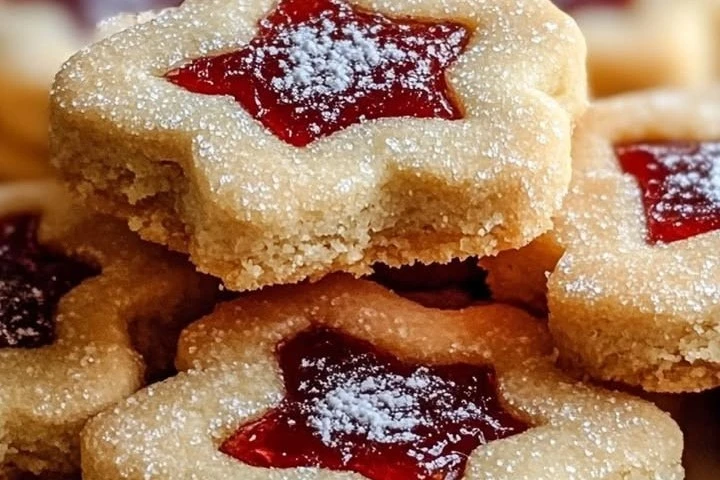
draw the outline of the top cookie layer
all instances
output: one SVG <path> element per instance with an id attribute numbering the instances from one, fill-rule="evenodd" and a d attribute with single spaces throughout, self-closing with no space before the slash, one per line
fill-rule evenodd
<path id="1" fill-rule="evenodd" d="M 276 3 L 268 0 L 193 1 L 113 37 L 74 57 L 57 77 L 53 98 L 54 160 L 77 193 L 101 209 L 123 217 L 146 238 L 190 253 L 199 268 L 222 277 L 231 289 L 253 289 L 268 284 L 293 282 L 339 270 L 365 274 L 376 260 L 392 264 L 440 261 L 520 246 L 550 227 L 550 217 L 558 208 L 569 181 L 569 156 L 572 122 L 585 107 L 584 42 L 574 22 L 545 0 L 509 0 L 488 3 L 475 0 L 352 2 L 352 7 L 390 18 L 459 23 L 469 30 L 468 45 L 447 70 L 446 80 L 464 118 L 457 120 L 403 117 L 361 121 L 301 148 L 283 142 L 231 97 L 193 93 L 163 78 L 170 72 L 199 59 L 242 50 L 258 36 L 259 22 L 272 13 Z"/>

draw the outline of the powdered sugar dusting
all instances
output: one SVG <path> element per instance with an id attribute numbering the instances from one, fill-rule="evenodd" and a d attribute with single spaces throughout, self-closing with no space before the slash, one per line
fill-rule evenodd
<path id="1" fill-rule="evenodd" d="M 373 91 L 387 91 L 397 84 L 406 89 L 423 91 L 431 95 L 435 94 L 429 82 L 433 76 L 431 61 L 445 68 L 460 54 L 466 33 L 461 30 L 453 31 L 447 26 L 439 25 L 430 29 L 440 33 L 442 37 L 417 35 L 408 25 L 399 25 L 397 29 L 405 35 L 397 40 L 380 35 L 388 28 L 385 23 L 361 24 L 356 19 L 343 24 L 343 19 L 352 17 L 352 11 L 346 3 L 334 2 L 341 11 L 335 20 L 326 10 L 321 17 L 280 32 L 271 45 L 258 47 L 245 60 L 256 76 L 268 82 L 281 97 L 282 102 L 295 105 L 296 112 L 300 113 L 307 108 L 306 102 L 312 102 L 312 108 L 324 109 L 324 118 L 336 121 L 341 112 L 341 104 L 331 109 L 332 103 L 351 103 Z M 281 73 L 271 78 L 263 78 L 267 58 L 284 58 L 280 61 Z M 335 102 L 328 102 L 327 95 L 339 97 Z M 421 56 L 417 49 L 424 49 L 428 56 Z"/>
<path id="2" fill-rule="evenodd" d="M 460 436 L 448 435 L 429 444 L 423 442 L 422 432 L 434 429 L 437 425 L 474 419 L 488 422 L 503 431 L 502 426 L 486 413 L 482 405 L 457 400 L 451 392 L 457 385 L 431 373 L 426 367 L 420 367 L 407 377 L 387 372 L 381 366 L 360 366 L 349 373 L 344 371 L 331 374 L 326 381 L 332 388 L 323 395 L 313 398 L 305 407 L 310 426 L 327 446 L 340 450 L 345 460 L 349 462 L 353 455 L 354 444 L 360 439 L 389 445 L 418 443 L 416 447 L 408 450 L 408 455 L 418 461 L 428 474 L 439 468 L 457 467 L 464 462 L 463 454 L 446 448 L 459 440 Z M 481 431 L 468 428 L 467 433 L 483 435 Z M 430 415 L 427 407 L 424 403 L 432 404 Z"/>
<path id="3" fill-rule="evenodd" d="M 661 221 L 665 220 L 670 216 L 678 215 L 684 217 L 702 215 L 720 207 L 720 144 L 712 143 L 702 143 L 695 152 L 687 152 L 667 153 L 667 149 L 659 148 L 649 148 L 650 152 L 658 159 L 659 166 L 665 168 L 669 173 L 664 179 L 663 193 L 659 202 L 653 208 L 651 214 Z"/>
<path id="4" fill-rule="evenodd" d="M 434 367 L 404 363 L 360 341 L 329 330 L 313 330 L 304 333 L 281 347 L 280 356 L 288 393 L 282 404 L 259 421 L 243 427 L 222 446 L 222 451 L 252 465 L 283 468 L 303 466 L 317 466 L 338 470 L 351 470 L 376 480 L 388 478 L 461 478 L 469 454 L 479 445 L 524 431 L 528 426 L 504 410 L 498 401 L 493 368 L 459 365 Z"/>
<path id="5" fill-rule="evenodd" d="M 688 238 L 720 228 L 720 143 L 710 142 L 658 142 L 623 145 L 618 147 L 618 155 L 624 170 L 634 175 L 642 187 L 650 239 L 651 241 L 671 242 Z"/>
<path id="6" fill-rule="evenodd" d="M 295 0 L 283 0 L 274 12 L 260 22 L 260 31 L 248 45 L 237 51 L 215 57 L 201 58 L 167 74 L 169 80 L 193 92 L 220 95 L 231 95 L 278 137 L 296 146 L 301 147 L 353 124 L 376 118 L 408 116 L 421 118 L 434 117 L 448 119 L 463 118 L 460 109 L 454 104 L 445 77 L 445 71 L 459 56 L 467 44 L 469 33 L 462 25 L 449 22 L 434 23 L 392 18 L 355 8 L 344 0 L 320 0 L 311 4 Z"/>

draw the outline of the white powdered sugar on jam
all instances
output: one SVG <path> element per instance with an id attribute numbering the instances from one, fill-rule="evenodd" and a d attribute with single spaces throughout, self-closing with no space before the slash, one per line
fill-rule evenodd
<path id="1" fill-rule="evenodd" d="M 340 13 L 325 12 L 320 17 L 280 30 L 270 44 L 255 45 L 244 61 L 254 75 L 272 87 L 284 104 L 295 105 L 298 113 L 309 107 L 313 109 L 323 109 L 324 121 L 332 121 L 341 113 L 336 104 L 351 104 L 370 93 L 398 88 L 423 91 L 429 94 L 436 94 L 431 87 L 433 77 L 431 61 L 444 68 L 450 65 L 461 52 L 466 32 L 441 25 L 431 27 L 429 31 L 439 35 L 415 35 L 409 25 L 393 25 L 401 35 L 394 39 L 382 34 L 389 28 L 390 23 L 361 24 L 357 21 L 350 7 L 344 2 L 334 2 Z M 279 59 L 279 73 L 267 78 L 267 62 Z M 426 52 L 423 56 L 418 51 Z"/>
<path id="2" fill-rule="evenodd" d="M 353 450 L 358 443 L 372 442 L 390 445 L 415 444 L 407 453 L 428 472 L 460 464 L 464 459 L 459 452 L 446 448 L 459 440 L 460 436 L 451 433 L 432 443 L 423 442 L 426 433 L 446 424 L 478 420 L 489 424 L 498 431 L 504 431 L 503 424 L 487 413 L 485 406 L 457 398 L 453 392 L 458 386 L 453 382 L 432 374 L 427 367 L 418 367 L 409 377 L 389 372 L 379 365 L 364 364 L 362 357 L 350 360 L 354 364 L 351 370 L 344 369 L 328 374 L 322 383 L 330 388 L 326 391 L 318 391 L 318 386 L 300 385 L 300 391 L 311 397 L 303 406 L 309 425 L 325 445 L 341 452 L 346 462 L 352 458 Z M 316 361 L 304 361 L 303 367 L 321 370 L 327 367 L 323 358 Z M 461 431 L 463 435 L 482 436 L 482 430 L 469 426 Z"/>
<path id="3" fill-rule="evenodd" d="M 685 218 L 707 214 L 711 211 L 720 207 L 720 144 L 714 143 L 701 143 L 696 151 L 668 154 L 666 150 L 662 147 L 656 151 L 651 147 L 647 148 L 658 160 L 658 164 L 669 172 L 664 181 L 664 192 L 660 200 L 653 208 L 651 212 L 655 219 L 662 221 L 679 216 Z"/>

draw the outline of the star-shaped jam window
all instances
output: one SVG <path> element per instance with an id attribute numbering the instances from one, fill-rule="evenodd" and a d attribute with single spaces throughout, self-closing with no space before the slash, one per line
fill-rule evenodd
<path id="1" fill-rule="evenodd" d="M 624 8 L 630 5 L 634 0 L 553 0 L 553 2 L 561 9 L 567 12 L 571 13 L 575 10 L 581 8 L 593 6 L 594 7 L 603 7 Z"/>
<path id="2" fill-rule="evenodd" d="M 674 141 L 625 144 L 616 146 L 616 154 L 624 171 L 635 176 L 643 192 L 643 200 L 648 226 L 648 241 L 652 243 L 668 243 L 690 238 L 697 235 L 720 229 L 720 142 L 684 142 Z"/>
<path id="3" fill-rule="evenodd" d="M 250 465 L 268 468 L 316 467 L 334 470 L 353 471 L 373 480 L 438 479 L 457 479 L 462 477 L 469 454 L 480 445 L 526 431 L 530 426 L 506 411 L 498 397 L 495 373 L 493 367 L 462 364 L 427 366 L 403 362 L 363 341 L 329 329 L 317 328 L 302 333 L 277 348 L 287 395 L 280 405 L 259 419 L 243 426 L 220 446 L 222 452 Z"/>
<path id="4" fill-rule="evenodd" d="M 37 238 L 38 217 L 32 216 L 17 216 L 0 220 L 0 348 L 35 348 L 50 344 L 54 341 L 55 329 L 53 318 L 55 309 L 62 296 L 78 285 L 84 280 L 99 273 L 96 269 L 81 262 L 50 251 L 39 245 Z"/>
<path id="5" fill-rule="evenodd" d="M 169 81 L 194 93 L 231 96 L 277 137 L 294 146 L 302 147 L 359 122 L 387 117 L 437 118 L 451 120 L 463 118 L 463 114 L 448 83 L 445 72 L 457 59 L 468 44 L 470 32 L 461 24 L 450 22 L 435 22 L 393 18 L 359 9 L 341 0 L 282 0 L 274 11 L 261 21 L 256 37 L 242 49 L 217 56 L 201 58 L 166 74 Z"/>

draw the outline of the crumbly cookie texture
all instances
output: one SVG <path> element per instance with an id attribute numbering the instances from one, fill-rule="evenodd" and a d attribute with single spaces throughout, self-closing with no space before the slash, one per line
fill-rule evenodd
<path id="1" fill-rule="evenodd" d="M 83 475 L 88 480 L 111 478 L 133 479 L 214 478 L 297 479 L 348 479 L 361 477 L 344 472 L 304 468 L 276 470 L 249 466 L 219 452 L 218 446 L 249 419 L 259 418 L 283 398 L 284 389 L 276 355 L 276 344 L 312 327 L 327 327 L 351 335 L 405 360 L 427 364 L 449 364 L 492 365 L 497 373 L 501 401 L 510 411 L 536 426 L 524 432 L 473 450 L 463 479 L 679 479 L 684 477 L 679 463 L 682 447 L 681 433 L 669 416 L 648 403 L 623 394 L 584 385 L 568 378 L 553 366 L 552 345 L 545 327 L 523 311 L 497 304 L 450 312 L 428 309 L 397 296 L 377 284 L 338 273 L 315 284 L 269 288 L 219 306 L 214 313 L 190 327 L 182 336 L 177 364 L 185 373 L 141 392 L 91 421 L 83 432 Z"/>
<path id="2" fill-rule="evenodd" d="M 197 58 L 243 48 L 257 33 L 258 24 L 277 3 L 271 0 L 213 1 L 188 0 L 184 5 L 100 43 L 74 57 L 56 78 L 52 103 L 53 160 L 74 192 L 84 201 L 105 212 L 125 218 L 142 237 L 188 253 L 199 268 L 222 278 L 230 289 L 247 290 L 271 284 L 316 279 L 336 270 L 365 275 L 376 260 L 392 265 L 440 262 L 522 246 L 551 227 L 551 218 L 560 205 L 570 179 L 570 138 L 574 121 L 585 108 L 585 44 L 574 22 L 545 0 L 451 0 L 353 1 L 353 5 L 391 16 L 458 21 L 472 30 L 468 48 L 448 71 L 448 81 L 466 117 L 462 120 L 391 118 L 362 122 L 299 149 L 279 140 L 230 97 L 195 94 L 170 83 L 162 75 Z"/>
<path id="3" fill-rule="evenodd" d="M 53 250 L 102 269 L 99 275 L 88 279 L 62 297 L 55 313 L 55 340 L 48 346 L 37 348 L 0 348 L 0 478 L 25 478 L 29 474 L 52 478 L 70 475 L 78 471 L 80 462 L 79 433 L 88 418 L 131 394 L 144 385 L 146 376 L 150 377 L 171 368 L 180 328 L 210 310 L 217 289 L 216 282 L 196 273 L 184 259 L 167 253 L 157 246 L 144 243 L 117 220 L 85 212 L 67 203 L 67 194 L 50 182 L 17 184 L 0 188 L 0 216 L 43 211 L 40 233 L 41 242 Z M 154 341 L 152 345 L 136 342 L 138 331 Z"/>
<path id="4" fill-rule="evenodd" d="M 586 6 L 579 6 L 571 11 L 587 40 L 588 52 L 588 76 L 592 93 L 597 96 L 605 96 L 623 92 L 664 86 L 691 87 L 710 83 L 714 79 L 713 62 L 716 42 L 714 36 L 715 27 L 710 21 L 709 0 L 678 2 L 671 0 L 632 0 L 619 5 L 586 2 Z"/>
<path id="5" fill-rule="evenodd" d="M 661 91 L 621 97 L 599 103 L 592 108 L 578 127 L 573 146 L 574 162 L 573 182 L 562 216 L 573 229 L 563 228 L 563 242 L 567 251 L 549 280 L 550 328 L 565 364 L 597 378 L 641 386 L 647 390 L 674 392 L 702 390 L 720 385 L 720 355 L 718 329 L 720 310 L 720 231 L 713 231 L 670 243 L 649 242 L 648 222 L 643 205 L 642 193 L 635 176 L 623 173 L 614 145 L 648 141 L 713 141 L 720 138 L 720 89 L 698 92 Z M 716 189 L 717 158 L 713 158 L 709 184 L 699 177 L 676 175 L 677 192 L 670 191 L 671 199 L 681 198 L 695 186 Z M 653 218 L 661 218 L 663 213 L 656 209 Z"/>

